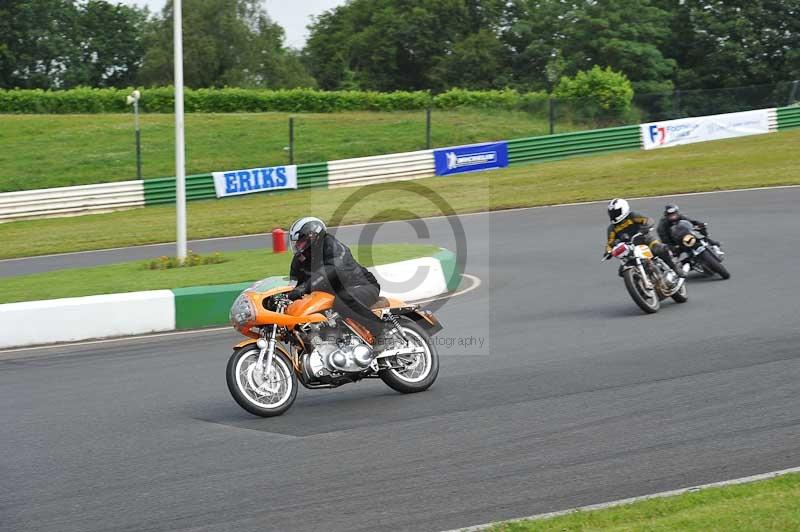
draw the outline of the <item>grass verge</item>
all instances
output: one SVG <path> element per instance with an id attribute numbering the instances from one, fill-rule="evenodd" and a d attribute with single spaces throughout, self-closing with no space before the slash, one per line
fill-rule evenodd
<path id="1" fill-rule="evenodd" d="M 188 236 L 193 239 L 260 233 L 279 227 L 287 228 L 296 217 L 313 214 L 330 222 L 334 213 L 357 193 L 369 194 L 338 221 L 343 224 L 401 219 L 442 214 L 442 208 L 410 189 L 423 187 L 437 194 L 454 212 L 461 213 L 604 199 L 616 196 L 624 197 L 795 184 L 800 183 L 797 167 L 797 146 L 800 141 L 800 131 L 781 133 L 697 144 L 651 151 L 633 151 L 593 157 L 581 157 L 555 162 L 517 166 L 502 170 L 356 188 L 291 191 L 188 203 Z M 8 258 L 175 241 L 175 206 L 155 206 L 116 213 L 14 222 L 0 225 L 0 258 Z M 598 214 L 599 227 L 604 223 L 602 216 Z"/>
<path id="2" fill-rule="evenodd" d="M 252 281 L 275 275 L 288 275 L 291 254 L 274 254 L 266 250 L 249 250 L 223 254 L 224 263 L 163 270 L 147 270 L 147 261 L 139 261 L 87 268 L 81 268 L 18 276 L 5 279 L 0 283 L 0 303 L 6 303 L 125 292 L 176 288 L 205 285 L 228 284 Z M 431 255 L 439 250 L 434 246 L 393 244 L 391 245 L 355 246 L 351 248 L 358 261 L 366 266 L 395 262 Z"/>
<path id="3" fill-rule="evenodd" d="M 549 519 L 500 524 L 490 529 L 494 532 L 597 531 L 768 531 L 781 532 L 800 529 L 800 474 L 788 474 L 777 478 L 752 483 L 708 489 L 672 497 L 652 499 L 631 504 L 602 510 L 579 512 Z"/>
<path id="4" fill-rule="evenodd" d="M 295 163 L 306 163 L 424 149 L 426 145 L 425 111 L 403 112 L 355 112 L 328 114 L 247 113 L 227 114 L 186 114 L 187 173 L 192 174 L 273 165 L 288 164 L 288 117 L 295 116 Z M 136 179 L 136 167 L 133 116 L 121 114 L 102 115 L 2 115 L 3 126 L 0 130 L 0 192 L 128 180 Z M 456 145 L 547 134 L 547 121 L 520 111 L 466 110 L 432 112 L 432 146 Z M 174 176 L 174 115 L 146 114 L 141 117 L 143 178 Z M 558 130 L 564 132 L 575 128 L 560 123 Z"/>

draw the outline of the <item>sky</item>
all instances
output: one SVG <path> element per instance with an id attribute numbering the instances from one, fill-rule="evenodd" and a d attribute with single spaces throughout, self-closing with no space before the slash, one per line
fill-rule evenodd
<path id="1" fill-rule="evenodd" d="M 346 0 L 263 0 L 265 6 L 269 16 L 283 27 L 286 33 L 285 46 L 300 49 L 305 45 L 305 41 L 308 35 L 305 27 L 311 22 L 311 16 L 320 14 L 339 5 L 344 4 Z M 129 5 L 147 6 L 153 12 L 160 12 L 165 4 L 165 0 L 110 0 Z"/>

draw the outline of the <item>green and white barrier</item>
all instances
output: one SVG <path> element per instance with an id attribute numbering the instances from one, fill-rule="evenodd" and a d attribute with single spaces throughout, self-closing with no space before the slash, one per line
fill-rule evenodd
<path id="1" fill-rule="evenodd" d="M 561 159 L 575 156 L 658 147 L 794 129 L 800 127 L 800 106 L 786 107 L 676 120 L 508 140 L 508 162 L 514 164 Z M 76 215 L 143 206 L 175 203 L 175 178 L 167 178 L 6 193 L 0 194 L 0 222 L 13 220 L 64 215 Z M 297 188 L 335 188 L 434 177 L 434 149 L 297 165 Z M 189 201 L 216 198 L 212 173 L 186 176 L 186 196 Z M 750 124 L 753 114 L 761 114 L 759 126 Z M 691 139 L 686 138 L 691 130 Z"/>
<path id="2" fill-rule="evenodd" d="M 250 283 L 207 286 L 14 303 L 0 305 L 0 349 L 6 348 L 132 335 L 226 325 L 230 308 L 234 300 Z M 430 298 L 456 289 L 460 281 L 453 252 L 442 249 L 434 255 L 370 268 L 382 286 L 382 295 L 412 301 Z"/>

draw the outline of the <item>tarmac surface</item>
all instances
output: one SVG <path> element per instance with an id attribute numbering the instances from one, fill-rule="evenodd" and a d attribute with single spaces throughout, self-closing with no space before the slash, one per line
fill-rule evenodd
<path id="1" fill-rule="evenodd" d="M 0 353 L 0 530 L 119 531 L 180 530 L 442 530 L 597 503 L 800 466 L 800 279 L 800 187 L 632 201 L 634 209 L 656 216 L 667 202 L 677 202 L 687 215 L 709 221 L 712 235 L 724 243 L 731 280 L 689 278 L 687 304 L 665 301 L 659 314 L 645 316 L 630 299 L 617 272 L 617 262 L 601 263 L 607 219 L 603 203 L 468 215 L 459 218 L 467 243 L 465 272 L 482 281 L 469 292 L 433 304 L 446 329 L 436 338 L 442 362 L 438 381 L 425 394 L 401 395 L 375 380 L 326 391 L 300 390 L 295 406 L 281 418 L 263 419 L 246 414 L 228 395 L 224 375 L 226 360 L 239 337 L 233 330 L 214 330 Z M 49 257 L 50 267 L 126 260 L 140 249 Z M 423 220 L 432 242 L 457 251 L 451 223 L 444 218 Z M 378 242 L 419 241 L 408 222 L 385 224 L 374 236 Z M 216 241 L 218 250 L 265 244 L 265 236 Z M 357 242 L 362 227 L 340 229 L 344 241 Z M 37 261 L 15 263 L 17 268 L 45 267 Z"/>

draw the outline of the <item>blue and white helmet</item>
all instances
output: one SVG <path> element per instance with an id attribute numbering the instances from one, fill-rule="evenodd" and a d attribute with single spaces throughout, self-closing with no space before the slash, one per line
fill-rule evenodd
<path id="1" fill-rule="evenodd" d="M 617 224 L 626 218 L 630 213 L 630 208 L 629 203 L 624 199 L 616 198 L 611 200 L 607 207 L 609 218 L 613 224 Z"/>
<path id="2" fill-rule="evenodd" d="M 294 253 L 300 253 L 321 236 L 324 236 L 327 229 L 325 224 L 321 219 L 314 217 L 304 217 L 295 221 L 291 226 L 289 232 L 289 236 L 290 244 Z"/>

